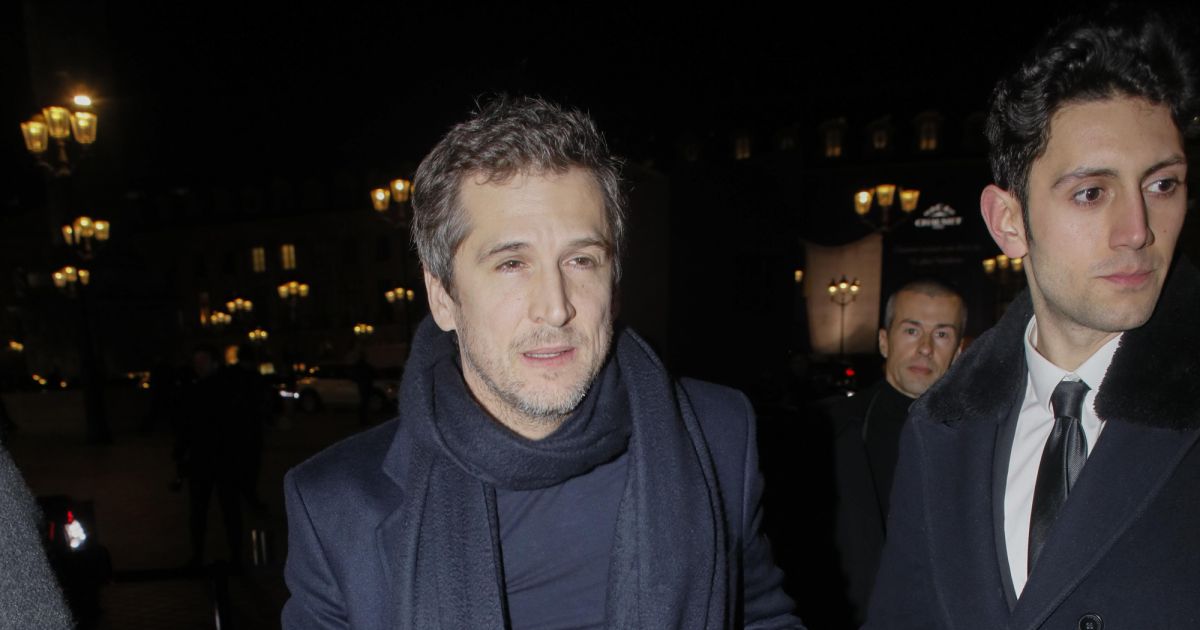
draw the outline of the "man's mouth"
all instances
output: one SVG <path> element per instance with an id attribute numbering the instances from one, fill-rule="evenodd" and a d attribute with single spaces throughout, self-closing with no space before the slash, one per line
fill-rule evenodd
<path id="1" fill-rule="evenodd" d="M 528 351 L 522 352 L 522 356 L 528 361 L 537 364 L 553 364 L 568 361 L 574 352 L 574 348 L 570 346 L 561 346 L 557 347 L 538 348 Z"/>
<path id="2" fill-rule="evenodd" d="M 1144 284 L 1152 276 L 1152 270 L 1133 270 L 1131 271 L 1122 271 L 1102 276 L 1102 279 L 1106 280 L 1118 286 L 1123 287 L 1135 288 Z"/>

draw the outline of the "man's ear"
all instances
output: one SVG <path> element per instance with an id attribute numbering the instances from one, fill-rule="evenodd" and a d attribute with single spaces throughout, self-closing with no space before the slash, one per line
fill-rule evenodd
<path id="1" fill-rule="evenodd" d="M 457 304 L 439 279 L 433 277 L 429 271 L 424 271 L 424 279 L 431 313 L 439 328 L 447 332 L 456 330 L 457 326 L 456 316 L 457 310 Z"/>
<path id="2" fill-rule="evenodd" d="M 878 341 L 879 351 L 883 358 L 888 358 L 888 339 L 887 330 L 880 327 L 878 335 Z"/>
<path id="3" fill-rule="evenodd" d="M 1020 203 L 1011 193 L 994 184 L 990 184 L 982 191 L 980 203 L 982 216 L 992 238 L 1008 258 L 1023 258 L 1028 252 L 1028 243 L 1025 232 L 1025 227 Z"/>

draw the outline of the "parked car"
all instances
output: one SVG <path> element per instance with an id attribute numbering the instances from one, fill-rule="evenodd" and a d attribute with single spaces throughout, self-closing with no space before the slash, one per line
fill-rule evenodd
<path id="1" fill-rule="evenodd" d="M 63 590 L 65 598 L 81 630 L 96 627 L 100 614 L 99 596 L 101 588 L 112 579 L 112 566 L 109 551 L 97 539 L 93 503 L 89 501 L 80 501 L 65 495 L 49 495 L 36 498 L 43 515 L 42 530 L 43 542 L 51 568 L 55 573 Z"/>
<path id="2" fill-rule="evenodd" d="M 352 364 L 329 364 L 309 368 L 306 374 L 297 377 L 293 388 L 281 390 L 281 396 L 294 398 L 302 412 L 312 412 L 327 408 L 357 408 L 360 403 L 360 394 L 358 382 L 358 367 Z M 371 387 L 368 396 L 367 404 L 369 412 L 376 413 L 396 407 L 398 387 L 402 370 L 399 366 L 372 369 Z"/>

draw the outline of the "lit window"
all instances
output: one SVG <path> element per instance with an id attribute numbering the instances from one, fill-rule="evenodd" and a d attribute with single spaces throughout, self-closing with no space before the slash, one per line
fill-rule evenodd
<path id="1" fill-rule="evenodd" d="M 280 247 L 281 261 L 281 265 L 284 270 L 292 270 L 296 268 L 296 259 L 295 246 L 292 244 L 285 244 Z"/>
<path id="2" fill-rule="evenodd" d="M 887 129 L 876 129 L 872 135 L 872 147 L 876 150 L 883 150 L 888 147 L 889 139 L 889 135 Z"/>
<path id="3" fill-rule="evenodd" d="M 751 152 L 751 138 L 747 135 L 743 134 L 738 136 L 735 140 L 735 160 L 744 160 L 750 158 Z"/>
<path id="4" fill-rule="evenodd" d="M 921 151 L 935 151 L 938 146 L 938 125 L 936 121 L 932 120 L 927 120 L 920 123 L 919 132 L 918 149 Z"/>
<path id="5" fill-rule="evenodd" d="M 826 129 L 824 136 L 824 155 L 828 158 L 834 158 L 841 157 L 842 153 L 842 128 L 832 126 Z"/>
<path id="6" fill-rule="evenodd" d="M 251 251 L 252 257 L 252 269 L 254 273 L 265 273 L 265 249 L 260 246 L 258 247 L 253 247 Z"/>

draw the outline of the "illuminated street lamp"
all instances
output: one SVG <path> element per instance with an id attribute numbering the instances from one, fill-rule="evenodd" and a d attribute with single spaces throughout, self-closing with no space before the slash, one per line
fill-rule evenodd
<path id="1" fill-rule="evenodd" d="M 67 265 L 51 273 L 54 287 L 68 297 L 78 301 L 81 328 L 80 343 L 80 353 L 84 390 L 87 439 L 90 443 L 107 443 L 111 441 L 111 436 L 104 411 L 102 381 L 96 347 L 93 341 L 87 304 L 87 292 L 83 289 L 90 284 L 91 275 L 87 269 Z"/>
<path id="2" fill-rule="evenodd" d="M 404 223 L 406 216 L 406 207 L 410 200 L 413 187 L 411 181 L 403 178 L 392 179 L 388 187 L 375 188 L 370 191 L 370 196 L 373 208 L 380 217 L 394 224 Z"/>
<path id="3" fill-rule="evenodd" d="M 281 299 L 290 300 L 294 300 L 298 298 L 304 298 L 308 297 L 310 288 L 308 284 L 295 281 L 292 281 L 282 284 L 277 287 L 278 294 Z"/>
<path id="4" fill-rule="evenodd" d="M 984 259 L 982 264 L 985 274 L 992 275 L 998 270 L 1002 273 L 1007 271 L 1011 268 L 1012 272 L 1019 273 L 1023 271 L 1023 258 L 1010 258 L 1004 254 L 999 254 L 993 257 Z"/>
<path id="5" fill-rule="evenodd" d="M 855 301 L 860 290 L 861 286 L 857 278 L 849 282 L 844 274 L 840 280 L 831 280 L 827 288 L 831 301 L 840 306 L 840 356 L 845 357 L 844 345 L 845 341 L 845 310 L 848 305 Z"/>
<path id="6" fill-rule="evenodd" d="M 76 95 L 73 100 L 74 110 L 61 106 L 49 106 L 20 125 L 26 148 L 37 160 L 40 164 L 57 177 L 71 175 L 71 164 L 68 149 L 71 139 L 84 150 L 95 142 L 97 134 L 98 116 L 90 110 L 92 103 L 91 98 L 85 95 Z M 51 139 L 57 145 L 58 151 L 54 158 L 48 157 Z"/>
<path id="7" fill-rule="evenodd" d="M 219 311 L 214 311 L 209 315 L 208 324 L 213 326 L 220 327 L 228 325 L 232 322 L 232 316 L 227 313 Z"/>
<path id="8" fill-rule="evenodd" d="M 252 301 L 238 297 L 237 297 L 225 303 L 229 312 L 235 314 L 239 312 L 246 313 L 253 311 L 253 305 Z"/>
<path id="9" fill-rule="evenodd" d="M 393 303 L 406 301 L 411 303 L 415 298 L 415 294 L 414 290 L 401 287 L 395 287 L 395 288 L 385 291 L 384 295 L 388 303 Z"/>
<path id="10" fill-rule="evenodd" d="M 892 184 L 880 184 L 873 187 L 859 191 L 853 195 L 854 210 L 861 220 L 871 227 L 873 231 L 888 232 L 898 227 L 908 220 L 919 204 L 920 191 L 916 189 L 904 189 Z M 895 205 L 898 197 L 900 209 L 904 214 L 902 219 L 893 223 L 890 219 L 890 212 Z M 875 222 L 867 218 L 874 204 L 880 209 L 880 220 Z"/>
<path id="11" fill-rule="evenodd" d="M 358 323 L 353 326 L 353 331 L 356 337 L 363 338 L 367 338 L 374 334 L 374 326 L 369 324 L 362 323 Z"/>
<path id="12" fill-rule="evenodd" d="M 52 273 L 53 283 L 56 288 L 62 291 L 69 296 L 74 297 L 77 291 L 76 286 L 86 286 L 90 284 L 90 273 L 87 269 L 77 268 L 73 266 L 65 266 Z"/>
<path id="13" fill-rule="evenodd" d="M 61 230 L 64 241 L 70 247 L 84 260 L 90 260 L 93 256 L 98 243 L 107 242 L 111 235 L 111 225 L 109 221 L 103 220 L 94 220 L 87 216 L 79 216 L 72 223 L 63 225 Z"/>
<path id="14" fill-rule="evenodd" d="M 262 344 L 268 339 L 269 335 L 267 331 L 261 328 L 257 328 L 248 332 L 247 337 L 250 342 L 256 344 Z"/>

